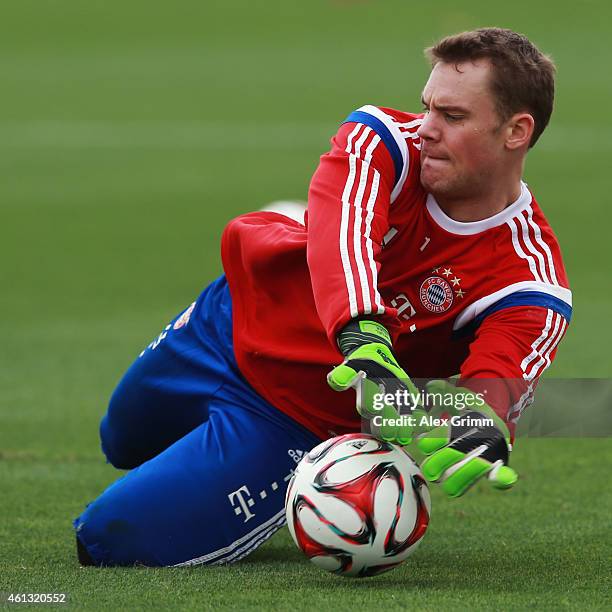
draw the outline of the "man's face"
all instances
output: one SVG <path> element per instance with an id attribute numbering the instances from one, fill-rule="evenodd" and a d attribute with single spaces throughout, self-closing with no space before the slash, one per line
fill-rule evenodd
<path id="1" fill-rule="evenodd" d="M 488 85 L 491 67 L 488 61 L 481 60 L 474 62 L 466 62 L 458 65 L 442 63 L 435 64 L 421 97 L 427 113 L 417 134 L 422 138 L 421 161 L 421 181 L 425 189 L 436 197 L 444 197 L 452 199 L 472 198 L 488 192 L 493 181 L 496 181 L 505 163 L 504 132 Z"/>

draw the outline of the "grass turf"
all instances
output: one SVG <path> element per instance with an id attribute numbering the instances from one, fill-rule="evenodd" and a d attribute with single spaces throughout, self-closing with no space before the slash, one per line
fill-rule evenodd
<path id="1" fill-rule="evenodd" d="M 521 475 L 521 485 L 511 493 L 502 494 L 479 485 L 470 495 L 450 503 L 433 489 L 433 521 L 421 547 L 410 561 L 388 574 L 365 580 L 342 579 L 325 573 L 308 563 L 293 545 L 285 529 L 241 563 L 227 567 L 172 569 L 77 568 L 73 552 L 71 530 L 66 518 L 74 512 L 76 501 L 92 497 L 113 475 L 96 457 L 85 458 L 66 454 L 41 458 L 34 453 L 3 457 L 0 467 L 3 482 L 14 483 L 14 490 L 6 498 L 15 516 L 0 528 L 1 541 L 9 544 L 1 566 L 4 590 L 26 592 L 68 592 L 70 603 L 77 608 L 183 607 L 187 609 L 255 608 L 308 610 L 329 605 L 344 611 L 365 606 L 369 609 L 522 609 L 527 607 L 596 609 L 605 607 L 608 596 L 609 560 L 604 546 L 612 537 L 609 514 L 612 495 L 609 487 L 593 488 L 601 482 L 600 464 L 612 461 L 611 445 L 605 440 L 529 440 L 517 451 L 514 465 Z"/>
<path id="2" fill-rule="evenodd" d="M 3 83 L 0 129 L 1 298 L 0 413 L 0 592 L 67 592 L 74 608 L 220 607 L 243 608 L 447 608 L 604 607 L 609 572 L 610 490 L 603 467 L 611 462 L 609 440 L 527 440 L 518 445 L 512 460 L 522 479 L 514 492 L 502 494 L 480 487 L 461 500 L 449 503 L 434 490 L 433 524 L 413 561 L 389 574 L 364 581 L 339 580 L 310 567 L 283 531 L 242 563 L 228 568 L 97 570 L 77 568 L 70 520 L 116 476 L 99 454 L 96 426 L 113 386 L 134 355 L 219 272 L 218 238 L 227 219 L 274 199 L 305 198 L 309 178 L 338 121 L 365 102 L 416 110 L 427 71 L 420 49 L 448 32 L 495 23 L 520 29 L 553 54 L 559 65 L 558 94 L 552 125 L 527 160 L 526 177 L 559 236 L 575 294 L 576 315 L 550 374 L 564 376 L 610 376 L 610 333 L 601 321 L 610 308 L 612 290 L 605 281 L 612 124 L 609 80 L 604 79 L 611 57 L 605 43 L 610 7 L 600 0 L 568 6 L 519 0 L 506 8 L 478 1 L 463 9 L 448 1 L 414 7 L 404 2 L 330 2 L 202 3 L 183 1 L 158 6 L 132 0 L 120 3 L 21 0 L 3 8 L 0 23 L 0 71 Z"/>

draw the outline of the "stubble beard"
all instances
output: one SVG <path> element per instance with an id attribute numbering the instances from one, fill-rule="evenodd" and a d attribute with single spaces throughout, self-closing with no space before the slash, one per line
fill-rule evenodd
<path id="1" fill-rule="evenodd" d="M 432 177 L 428 179 L 426 174 L 421 167 L 420 180 L 423 188 L 437 199 L 441 198 L 456 199 L 464 197 L 469 193 L 470 182 L 465 176 L 459 175 Z"/>

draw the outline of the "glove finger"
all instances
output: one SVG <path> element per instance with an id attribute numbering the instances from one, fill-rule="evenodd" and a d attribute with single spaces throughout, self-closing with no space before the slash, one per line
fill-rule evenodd
<path id="1" fill-rule="evenodd" d="M 513 486 L 518 481 L 518 475 L 513 469 L 505 465 L 501 465 L 493 468 L 489 474 L 489 479 L 494 487 L 500 489 L 507 489 Z"/>
<path id="2" fill-rule="evenodd" d="M 432 380 L 427 383 L 425 387 L 428 395 L 434 404 L 430 411 L 430 414 L 439 414 L 445 412 L 454 415 L 459 415 L 467 409 L 471 409 L 479 412 L 490 418 L 504 435 L 508 444 L 510 444 L 510 434 L 506 424 L 502 418 L 496 413 L 494 409 L 483 401 L 481 395 L 479 403 L 475 403 L 479 395 L 463 387 L 458 387 L 445 380 Z M 440 403 L 440 398 L 447 398 L 453 396 L 461 397 L 463 407 L 457 408 L 454 401 L 450 403 L 447 399 Z M 470 399 L 471 403 L 466 405 L 467 399 Z"/>
<path id="3" fill-rule="evenodd" d="M 356 391 L 356 408 L 359 414 L 365 418 L 369 419 L 380 414 L 384 405 L 381 406 L 375 399 L 381 392 L 381 387 L 372 381 L 368 380 L 362 370 L 357 373 L 357 379 L 355 379 L 351 386 L 355 387 Z"/>
<path id="4" fill-rule="evenodd" d="M 397 424 L 398 414 L 394 407 L 386 403 L 379 413 L 381 417 L 380 436 L 382 440 L 393 443 L 397 439 L 399 428 Z"/>
<path id="5" fill-rule="evenodd" d="M 383 409 L 380 413 L 384 424 L 381 428 L 381 437 L 383 440 L 403 446 L 411 444 L 413 439 L 413 428 L 407 424 L 393 405 L 385 405 Z"/>
<path id="6" fill-rule="evenodd" d="M 413 440 L 412 431 L 408 428 L 400 427 L 396 438 L 395 443 L 401 446 L 407 446 L 411 444 Z"/>
<path id="7" fill-rule="evenodd" d="M 360 373 L 345 364 L 340 364 L 327 374 L 327 380 L 330 387 L 336 391 L 344 391 L 356 385 Z"/>
<path id="8" fill-rule="evenodd" d="M 430 419 L 431 415 L 421 408 L 415 408 L 411 414 L 412 420 L 415 425 L 413 429 L 417 432 L 421 433 L 431 431 L 434 427 L 434 425 L 430 425 Z"/>
<path id="9" fill-rule="evenodd" d="M 424 477 L 431 482 L 439 481 L 445 471 L 453 465 L 461 461 L 465 458 L 465 454 L 460 451 L 449 447 L 445 447 L 429 456 L 421 463 L 420 467 Z"/>
<path id="10" fill-rule="evenodd" d="M 417 446 L 420 451 L 427 455 L 430 455 L 447 445 L 449 441 L 448 434 L 448 428 L 445 426 L 441 426 L 431 430 L 431 431 L 424 434 L 418 439 Z"/>
<path id="11" fill-rule="evenodd" d="M 469 460 L 464 464 L 445 478 L 441 488 L 451 497 L 458 497 L 464 494 L 479 479 L 490 471 L 493 467 L 491 463 L 479 457 L 476 457 Z"/>
<path id="12" fill-rule="evenodd" d="M 417 410 L 408 415 L 401 415 L 394 406 L 385 404 L 383 410 L 375 412 L 381 415 L 386 422 L 386 426 L 381 428 L 381 438 L 386 441 L 405 446 L 412 444 L 416 433 L 424 431 L 424 428 L 418 424 L 422 416 L 426 416 L 425 412 L 421 410 Z M 442 437 L 437 440 L 433 446 L 430 442 L 428 448 L 432 448 L 431 453 L 448 444 L 447 429 L 443 427 L 440 428 Z"/>

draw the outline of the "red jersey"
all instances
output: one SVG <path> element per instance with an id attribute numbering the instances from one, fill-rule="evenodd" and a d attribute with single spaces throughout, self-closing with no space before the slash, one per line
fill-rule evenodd
<path id="1" fill-rule="evenodd" d="M 323 438 L 359 429 L 354 394 L 333 392 L 326 383 L 326 374 L 343 359 L 336 343 L 336 335 L 350 319 L 370 314 L 389 328 L 398 361 L 412 378 L 436 378 L 460 374 L 463 379 L 515 379 L 523 384 L 509 385 L 492 406 L 510 424 L 530 401 L 539 376 L 552 362 L 571 316 L 571 295 L 557 240 L 529 189 L 522 182 L 520 197 L 501 212 L 482 221 L 463 223 L 450 219 L 420 183 L 420 140 L 416 133 L 423 116 L 367 105 L 350 115 L 333 139 L 331 151 L 323 155 L 310 185 L 305 226 L 271 211 L 241 215 L 227 226 L 222 239 L 222 258 L 233 301 L 234 348 L 239 369 L 255 390 L 269 402 Z"/>

